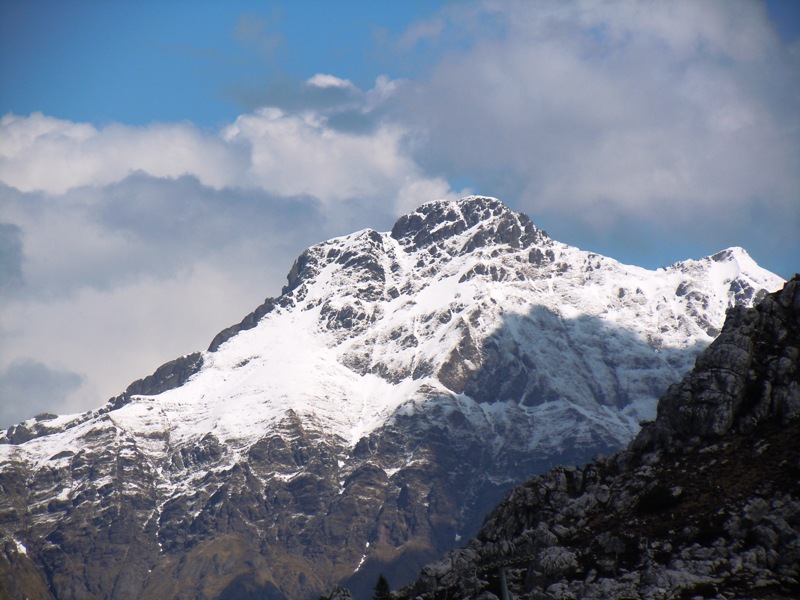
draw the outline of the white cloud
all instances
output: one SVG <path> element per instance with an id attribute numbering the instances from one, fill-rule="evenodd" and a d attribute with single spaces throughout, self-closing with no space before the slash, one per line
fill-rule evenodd
<path id="1" fill-rule="evenodd" d="M 369 135 L 363 135 L 334 130 L 327 126 L 325 119 L 314 113 L 290 115 L 276 108 L 267 108 L 240 117 L 222 133 L 223 138 L 231 144 L 247 143 L 251 150 L 251 165 L 244 181 L 246 185 L 288 195 L 310 194 L 328 204 L 351 198 L 379 201 L 406 207 L 405 195 L 409 185 L 416 185 L 426 189 L 435 189 L 441 196 L 449 193 L 449 187 L 444 179 L 424 176 L 418 165 L 403 152 L 402 143 L 405 132 L 400 126 L 382 125 Z"/>
<path id="2" fill-rule="evenodd" d="M 178 355 L 204 348 L 217 331 L 241 319 L 269 295 L 277 295 L 294 258 L 310 244 L 366 226 L 389 228 L 396 214 L 433 198 L 455 196 L 444 178 L 428 176 L 406 152 L 402 125 L 376 122 L 368 132 L 351 133 L 329 126 L 325 110 L 264 108 L 242 116 L 219 132 L 203 132 L 187 122 L 133 127 L 118 124 L 96 127 L 37 114 L 26 117 L 7 115 L 0 122 L 0 215 L 2 243 L 13 251 L 1 267 L 15 276 L 4 292 L 2 370 L 26 360 L 57 375 L 52 376 L 54 411 L 87 409 L 124 390 L 128 383 Z M 341 96 L 346 109 L 369 113 L 391 96 L 397 85 L 381 77 L 373 90 Z M 331 76 L 317 76 L 314 86 L 351 88 L 350 83 Z"/>
<path id="3" fill-rule="evenodd" d="M 331 87 L 336 88 L 355 89 L 354 85 L 351 81 L 328 74 L 316 74 L 307 80 L 306 84 L 313 87 L 326 88 Z"/>
<path id="4" fill-rule="evenodd" d="M 204 185 L 219 190 L 226 188 L 252 188 L 283 196 L 313 196 L 328 206 L 349 199 L 381 203 L 396 212 L 407 205 L 408 189 L 436 190 L 441 197 L 450 193 L 445 178 L 426 175 L 404 148 L 405 128 L 397 123 L 378 123 L 367 133 L 346 131 L 329 126 L 327 112 L 311 110 L 288 111 L 270 106 L 242 115 L 218 133 L 203 132 L 189 123 L 157 124 L 135 128 L 115 123 L 101 128 L 52 118 L 38 113 L 25 117 L 8 114 L 0 122 L 0 181 L 19 190 L 62 194 L 77 188 L 90 186 L 101 187 L 120 182 L 136 172 L 159 178 L 195 177 Z M 374 89 L 346 98 L 346 109 L 369 113 L 386 101 L 397 89 L 396 83 L 381 76 Z M 309 81 L 315 87 L 353 88 L 352 83 L 329 75 L 317 75 Z"/>
<path id="5" fill-rule="evenodd" d="M 23 191 L 44 191 L 55 195 L 80 186 L 101 186 L 120 181 L 138 170 L 157 177 L 178 177 L 188 174 L 196 175 L 205 185 L 220 188 L 241 177 L 247 164 L 247 156 L 239 149 L 224 143 L 216 136 L 205 134 L 189 123 L 171 124 L 155 124 L 145 127 L 136 127 L 114 124 L 98 129 L 88 124 L 65 121 L 35 113 L 27 117 L 7 114 L 0 121 L 0 181 Z"/>
<path id="6" fill-rule="evenodd" d="M 800 194 L 800 116 L 795 107 L 800 91 L 800 62 L 781 44 L 760 4 L 743 2 L 600 3 L 596 2 L 486 2 L 449 6 L 444 27 L 439 14 L 428 28 L 418 25 L 413 32 L 438 31 L 448 40 L 448 27 L 474 34 L 456 45 L 443 45 L 429 75 L 398 90 L 407 128 L 416 133 L 416 158 L 433 171 L 469 177 L 480 186 L 534 214 L 548 213 L 602 227 L 632 216 L 668 227 L 691 226 L 685 233 L 696 235 L 725 212 L 728 223 L 749 228 L 755 205 L 770 208 L 765 216 L 781 228 Z"/>

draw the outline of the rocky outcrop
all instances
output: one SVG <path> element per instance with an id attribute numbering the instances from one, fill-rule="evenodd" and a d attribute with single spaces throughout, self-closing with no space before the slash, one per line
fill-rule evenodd
<path id="1" fill-rule="evenodd" d="M 320 596 L 319 600 L 353 600 L 353 597 L 349 590 L 338 585 L 335 586 Z"/>
<path id="2" fill-rule="evenodd" d="M 275 308 L 276 304 L 274 299 L 269 298 L 254 311 L 250 313 L 239 323 L 231 326 L 218 333 L 212 340 L 208 349 L 209 352 L 214 352 L 224 343 L 242 331 L 245 331 L 254 328 L 261 319 Z"/>
<path id="3" fill-rule="evenodd" d="M 494 198 L 474 197 L 473 201 L 458 207 L 452 204 L 435 202 L 425 204 L 415 211 L 398 219 L 391 232 L 392 237 L 408 248 L 416 250 L 427 248 L 448 240 L 459 239 L 460 235 L 473 228 L 472 233 L 460 242 L 455 250 L 460 254 L 468 253 L 485 246 L 507 246 L 513 249 L 529 248 L 535 245 L 542 246 L 551 241 L 545 232 L 535 227 L 526 215 L 509 211 L 503 203 Z M 544 256 L 541 248 L 537 248 L 535 256 L 539 258 Z M 489 225 L 475 228 L 481 224 Z"/>
<path id="4" fill-rule="evenodd" d="M 463 548 L 424 568 L 418 582 L 398 594 L 397 598 L 499 597 L 504 586 L 514 599 L 613 598 L 795 598 L 800 596 L 800 454 L 796 442 L 800 433 L 800 367 L 797 358 L 800 347 L 800 276 L 795 277 L 780 292 L 770 295 L 754 309 L 732 309 L 718 340 L 699 356 L 694 371 L 661 398 L 656 422 L 646 425 L 627 450 L 581 467 L 559 467 L 514 489 L 486 519 L 477 537 Z"/>
<path id="5" fill-rule="evenodd" d="M 168 362 L 161 366 L 152 374 L 130 384 L 123 393 L 110 399 L 103 407 L 74 417 L 65 422 L 55 415 L 45 413 L 38 415 L 32 420 L 9 427 L 4 435 L 0 434 L 0 444 L 21 444 L 34 439 L 55 434 L 79 425 L 91 419 L 100 417 L 129 403 L 134 395 L 155 395 L 179 387 L 202 368 L 204 361 L 202 353 L 196 352 Z"/>
<path id="6" fill-rule="evenodd" d="M 643 428 L 633 446 L 635 450 L 687 448 L 724 435 L 732 430 L 747 433 L 764 420 L 776 419 L 783 425 L 800 415 L 800 308 L 800 286 L 796 277 L 787 283 L 781 293 L 768 296 L 753 310 L 738 306 L 730 310 L 725 325 L 717 339 L 698 357 L 695 370 L 678 384 L 672 386 L 659 403 L 657 420 Z"/>
<path id="7" fill-rule="evenodd" d="M 158 368 L 152 375 L 134 382 L 127 388 L 125 393 L 129 396 L 156 395 L 183 385 L 189 378 L 200 370 L 203 364 L 203 357 L 198 351 L 167 363 Z"/>

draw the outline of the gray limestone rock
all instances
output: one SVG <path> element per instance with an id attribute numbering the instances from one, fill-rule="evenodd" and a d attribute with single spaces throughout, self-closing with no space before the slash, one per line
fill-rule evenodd
<path id="1" fill-rule="evenodd" d="M 695 370 L 681 382 L 671 387 L 659 403 L 657 420 L 642 429 L 633 445 L 634 449 L 659 448 L 673 448 L 696 442 L 720 437 L 732 430 L 749 431 L 759 423 L 772 418 L 787 422 L 800 414 L 800 318 L 796 307 L 800 302 L 800 279 L 795 277 L 779 292 L 768 296 L 754 309 L 732 308 L 720 335 L 697 359 Z"/>

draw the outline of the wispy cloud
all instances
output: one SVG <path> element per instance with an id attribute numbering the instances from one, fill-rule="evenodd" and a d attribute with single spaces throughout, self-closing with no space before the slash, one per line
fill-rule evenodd
<path id="1" fill-rule="evenodd" d="M 271 16 L 267 19 L 255 14 L 244 14 L 239 17 L 233 32 L 233 38 L 249 50 L 260 56 L 262 60 L 272 62 L 276 53 L 285 42 L 284 37 L 275 27 L 280 18 L 279 11 L 273 10 Z"/>

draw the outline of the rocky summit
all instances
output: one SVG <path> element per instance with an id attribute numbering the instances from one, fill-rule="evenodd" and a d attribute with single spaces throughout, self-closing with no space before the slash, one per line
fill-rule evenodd
<path id="1" fill-rule="evenodd" d="M 649 598 L 792 599 L 800 597 L 800 405 L 800 275 L 769 296 L 753 309 L 733 308 L 719 337 L 699 356 L 694 370 L 660 399 L 657 419 L 646 425 L 626 450 L 582 467 L 558 467 L 515 488 L 487 518 L 476 539 L 423 569 L 421 578 L 396 598 L 499 598 L 504 592 L 511 598 L 544 600 L 565 599 Z"/>
<path id="2" fill-rule="evenodd" d="M 430 202 L 398 220 L 390 233 L 365 230 L 315 245 L 298 256 L 283 292 L 213 338 L 209 348 L 165 364 L 98 409 L 81 415 L 42 415 L 12 427 L 0 439 L 0 596 L 12 598 L 313 598 L 336 583 L 348 586 L 357 598 L 369 597 L 380 572 L 395 586 L 413 581 L 422 566 L 476 534 L 484 516 L 512 486 L 557 464 L 575 464 L 620 449 L 638 434 L 640 421 L 655 419 L 657 398 L 690 369 L 697 355 L 719 334 L 728 308 L 751 305 L 785 283 L 737 248 L 650 271 L 560 243 L 496 199 L 475 196 L 456 201 Z M 620 538 L 610 555 L 611 569 L 630 569 L 631 541 Z M 571 494 L 578 470 L 551 476 L 556 494 Z M 661 415 L 652 443 L 678 443 L 676 435 Z M 676 403 L 675 418 L 695 421 L 693 405 Z M 600 481 L 620 466 L 593 466 Z M 714 428 L 725 427 L 727 417 L 714 411 Z M 561 529 L 542 533 L 552 542 Z"/>

